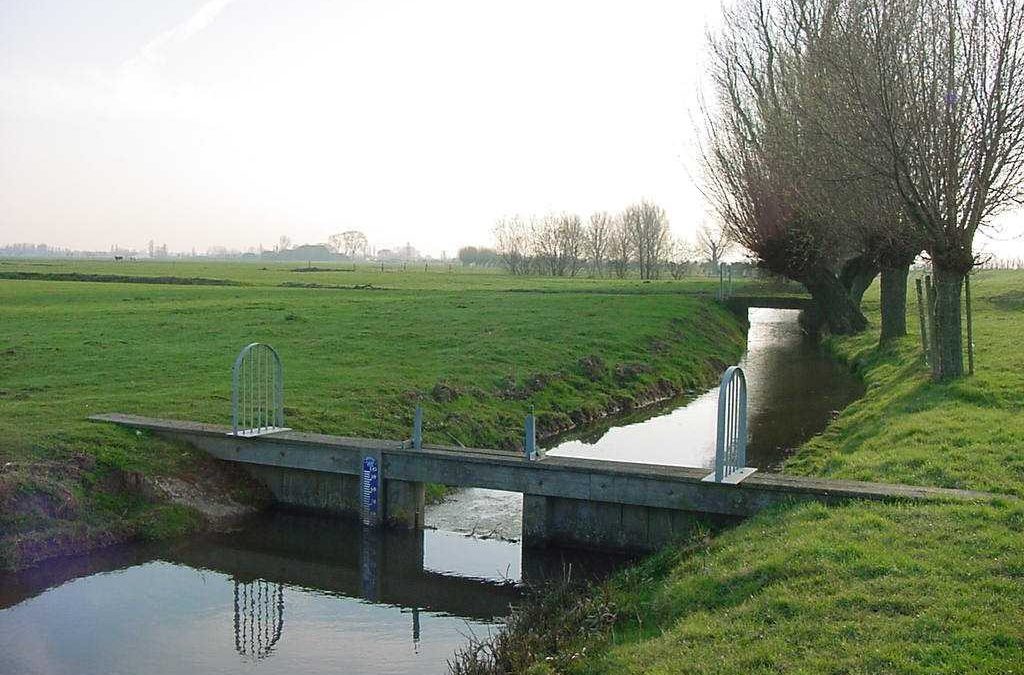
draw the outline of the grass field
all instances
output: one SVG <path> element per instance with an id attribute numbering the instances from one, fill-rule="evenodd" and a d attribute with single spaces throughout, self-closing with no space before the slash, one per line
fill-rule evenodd
<path id="1" fill-rule="evenodd" d="M 708 280 L 676 281 L 525 279 L 484 272 L 381 272 L 363 268 L 353 272 L 293 272 L 289 265 L 174 263 L 75 263 L 47 261 L 0 261 L 0 275 L 30 277 L 0 279 L 0 548 L 0 566 L 19 566 L 47 555 L 138 535 L 165 536 L 196 526 L 195 513 L 125 494 L 110 476 L 122 472 L 189 477 L 205 470 L 204 458 L 190 449 L 85 420 L 90 413 L 113 411 L 224 423 L 230 420 L 230 367 L 240 347 L 254 340 L 274 344 L 284 359 L 286 422 L 300 430 L 394 438 L 408 437 L 415 403 L 424 404 L 426 441 L 513 449 L 520 440 L 523 415 L 534 406 L 541 432 L 551 432 L 676 391 L 705 388 L 743 351 L 742 325 L 703 295 L 715 286 Z M 131 276 L 132 282 L 54 281 L 111 274 Z M 297 278 L 303 283 L 349 286 L 344 289 L 281 286 Z M 175 282 L 196 278 L 208 280 L 194 286 Z"/>
<path id="2" fill-rule="evenodd" d="M 718 287 L 718 278 L 692 276 L 679 281 L 668 278 L 644 281 L 633 276 L 622 279 L 609 278 L 591 279 L 582 274 L 576 278 L 562 277 L 511 276 L 494 269 L 467 268 L 456 265 L 387 263 L 383 272 L 373 264 L 196 261 L 186 260 L 120 262 L 91 260 L 38 260 L 0 259 L 0 280 L 31 278 L 57 280 L 70 277 L 120 277 L 128 280 L 143 279 L 188 285 L 223 285 L 334 288 L 338 290 L 366 289 L 452 291 L 606 292 L 651 294 L 714 293 Z M 736 291 L 747 289 L 776 294 L 802 294 L 800 286 L 781 280 L 769 282 L 738 277 L 733 281 Z"/>
<path id="3" fill-rule="evenodd" d="M 1024 272 L 983 272 L 974 278 L 978 375 L 952 384 L 932 384 L 921 359 L 916 335 L 886 350 L 875 350 L 873 334 L 831 341 L 830 348 L 860 370 L 868 386 L 866 397 L 852 404 L 823 434 L 806 444 L 784 467 L 790 473 L 980 489 L 1009 495 L 995 505 L 853 503 L 842 506 L 802 505 L 768 511 L 724 531 L 659 554 L 578 600 L 535 611 L 530 621 L 543 627 L 538 635 L 524 630 L 508 639 L 513 667 L 534 672 L 609 673 L 1024 673 L 1024 503 L 1024 403 Z M 877 288 L 865 300 L 869 315 L 877 326 Z"/>

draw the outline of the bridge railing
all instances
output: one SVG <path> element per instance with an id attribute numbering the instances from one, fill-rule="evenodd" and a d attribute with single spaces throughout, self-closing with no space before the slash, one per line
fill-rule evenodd
<path id="1" fill-rule="evenodd" d="M 242 349 L 235 360 L 232 371 L 232 435 L 248 437 L 258 436 L 285 430 L 283 398 L 283 365 L 277 351 L 269 345 L 261 343 L 251 343 Z"/>
<path id="2" fill-rule="evenodd" d="M 730 366 L 723 375 L 719 387 L 716 451 L 714 471 L 702 480 L 723 483 L 738 483 L 757 470 L 746 466 L 746 451 L 748 431 L 747 424 L 747 387 L 744 374 L 740 366 Z"/>

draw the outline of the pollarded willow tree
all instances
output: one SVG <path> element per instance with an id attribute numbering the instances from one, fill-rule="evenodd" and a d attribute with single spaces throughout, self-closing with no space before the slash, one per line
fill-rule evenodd
<path id="1" fill-rule="evenodd" d="M 837 276 L 844 262 L 858 254 L 855 234 L 836 214 L 832 193 L 839 188 L 820 177 L 831 150 L 825 138 L 798 115 L 816 85 L 812 59 L 823 18 L 789 10 L 781 1 L 770 7 L 764 0 L 741 0 L 724 11 L 722 29 L 710 39 L 714 98 L 705 108 L 705 194 L 709 197 L 733 239 L 752 252 L 763 267 L 804 284 L 813 297 L 821 320 L 832 332 L 842 334 L 864 330 L 868 322 Z"/>
<path id="2" fill-rule="evenodd" d="M 875 179 L 885 182 L 901 201 L 907 227 L 921 243 L 932 261 L 936 291 L 935 326 L 938 349 L 933 359 L 933 376 L 940 380 L 963 376 L 961 296 L 964 279 L 974 265 L 973 239 L 995 212 L 1024 200 L 1024 0 L 847 0 L 832 3 L 837 29 L 844 39 L 833 58 L 842 74 L 846 94 L 835 98 L 834 107 L 861 128 L 867 141 L 848 149 Z"/>

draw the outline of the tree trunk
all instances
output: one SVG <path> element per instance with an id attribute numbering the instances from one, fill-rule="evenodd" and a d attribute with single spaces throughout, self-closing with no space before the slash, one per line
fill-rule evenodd
<path id="1" fill-rule="evenodd" d="M 884 342 L 907 335 L 906 309 L 907 293 L 907 281 L 909 273 L 909 264 L 904 265 L 883 266 L 881 270 L 881 328 L 880 341 Z"/>
<path id="2" fill-rule="evenodd" d="M 958 378 L 964 376 L 961 312 L 961 293 L 965 273 L 958 270 L 940 267 L 937 261 L 933 261 L 935 295 L 936 299 L 933 326 L 936 336 L 936 352 L 933 356 L 935 367 L 934 375 L 937 379 L 946 380 Z"/>
<path id="3" fill-rule="evenodd" d="M 831 333 L 839 335 L 853 334 L 864 330 L 867 325 L 867 320 L 838 278 L 828 269 L 819 267 L 808 271 L 803 283 L 810 293 L 822 321 Z"/>
<path id="4" fill-rule="evenodd" d="M 847 291 L 854 303 L 859 307 L 864 294 L 880 271 L 872 256 L 862 254 L 850 259 L 844 264 L 840 274 L 840 281 Z"/>

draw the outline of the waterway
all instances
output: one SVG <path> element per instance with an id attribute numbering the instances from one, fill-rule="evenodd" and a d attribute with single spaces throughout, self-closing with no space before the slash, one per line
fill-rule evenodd
<path id="1" fill-rule="evenodd" d="M 747 465 L 763 470 L 774 470 L 797 446 L 824 429 L 837 412 L 863 394 L 863 384 L 849 370 L 824 354 L 818 342 L 804 334 L 799 325 L 797 310 L 750 309 L 747 350 L 740 362 L 748 384 L 748 430 Z M 677 398 L 632 414 L 609 419 L 577 433 L 565 434 L 546 443 L 545 455 L 711 468 L 714 464 L 718 387 L 699 394 Z M 520 536 L 522 505 L 520 494 L 480 489 L 464 490 L 430 514 L 430 523 L 439 528 L 470 533 L 485 533 L 513 539 Z"/>
<path id="2" fill-rule="evenodd" d="M 32 571 L 0 577 L 0 675 L 228 673 L 445 673 L 448 658 L 473 635 L 484 635 L 498 624 L 523 583 L 571 574 L 600 577 L 626 560 L 568 550 L 532 551 L 520 547 L 521 495 L 485 490 L 463 490 L 447 502 L 428 509 L 426 532 L 366 532 L 356 523 L 288 513 L 261 515 L 236 532 L 156 545 L 115 547 L 87 556 L 52 561 Z M 826 426 L 833 413 L 861 394 L 859 383 L 800 334 L 793 312 L 752 309 L 747 353 L 742 361 L 750 391 L 749 465 L 771 469 L 794 447 Z M 714 457 L 715 390 L 556 440 L 547 450 L 548 454 L 709 467 Z"/>

